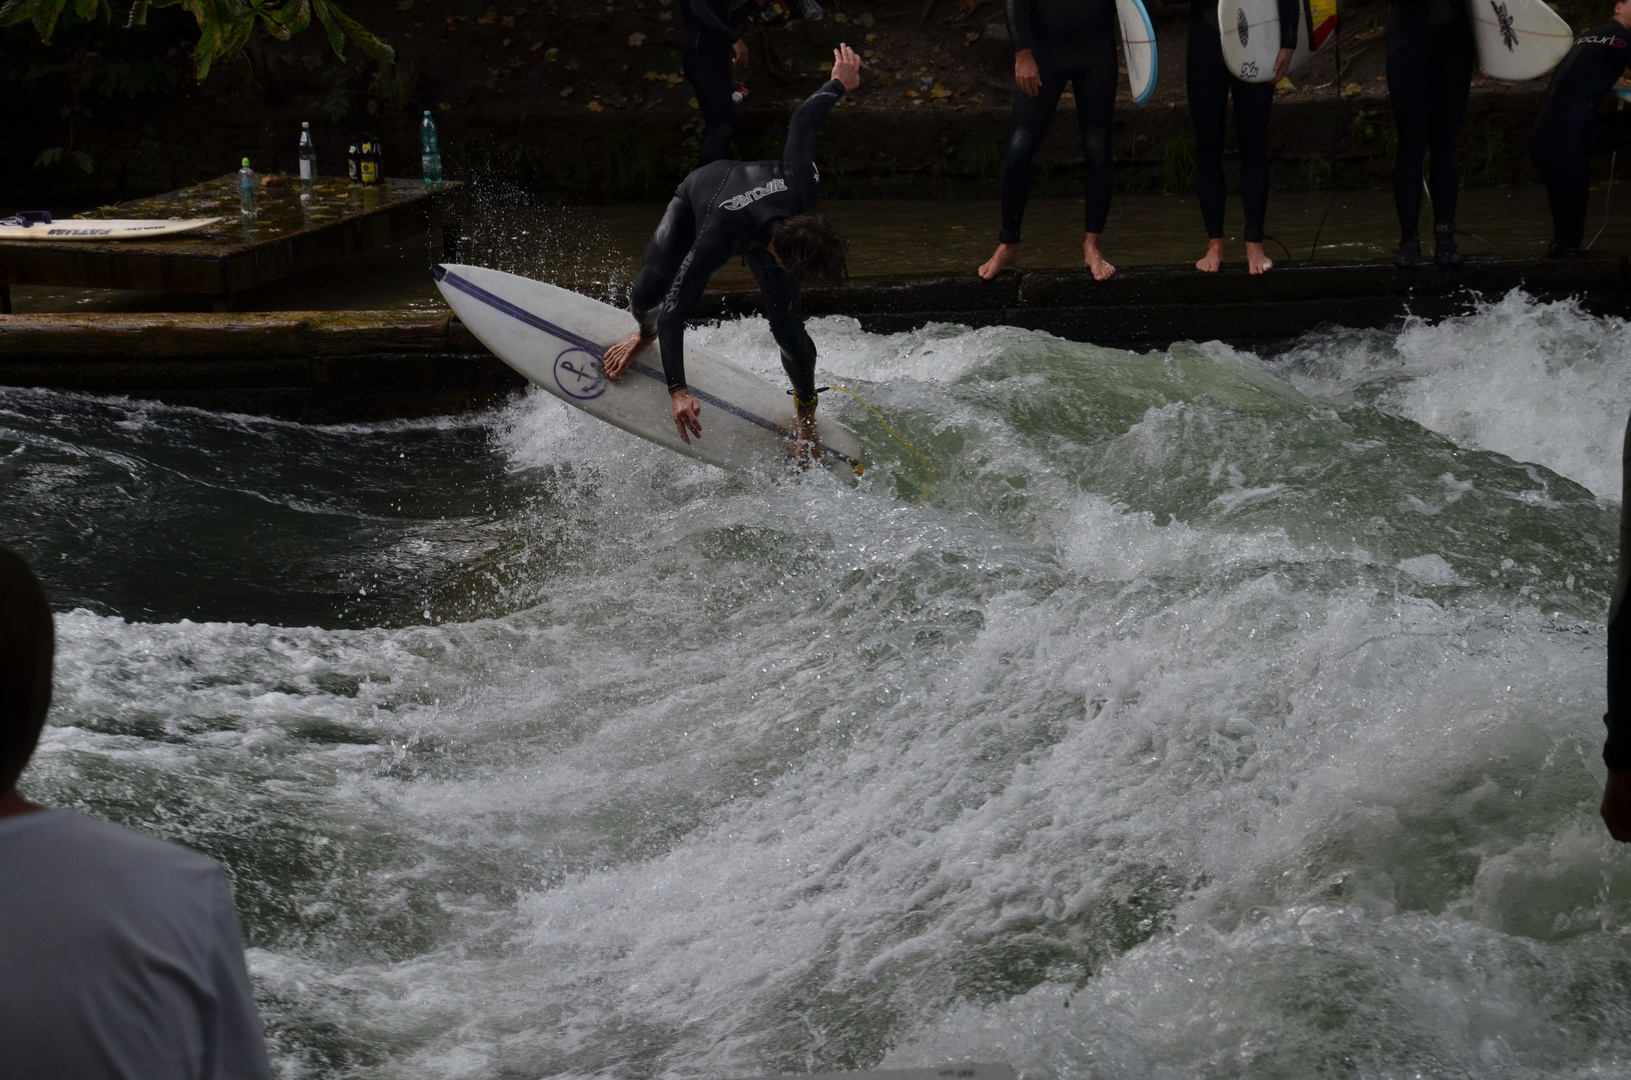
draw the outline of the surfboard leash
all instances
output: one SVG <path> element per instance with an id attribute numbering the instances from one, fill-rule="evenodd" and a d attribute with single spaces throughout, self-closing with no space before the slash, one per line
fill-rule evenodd
<path id="1" fill-rule="evenodd" d="M 1584 250 L 1589 251 L 1606 229 L 1609 222 L 1611 203 L 1617 159 L 1617 151 L 1611 154 L 1611 164 L 1605 191 L 1605 209 L 1603 222 L 1590 242 L 1586 245 Z"/>
<path id="2" fill-rule="evenodd" d="M 1335 69 L 1333 84 L 1338 99 L 1337 108 L 1339 115 L 1343 112 L 1342 83 L 1343 71 L 1340 46 L 1343 27 L 1343 22 L 1339 12 L 1332 45 L 1334 53 Z M 1310 250 L 1309 262 L 1315 261 L 1320 237 L 1329 214 L 1334 207 L 1337 194 L 1333 164 L 1332 173 L 1330 179 L 1331 191 L 1327 206 L 1318 224 Z"/>
<path id="3" fill-rule="evenodd" d="M 1124 189 L 1123 198 L 1116 219 L 1105 242 L 1106 249 L 1112 243 L 1118 230 L 1129 200 L 1133 181 L 1133 173 L 1136 168 L 1138 102 L 1133 103 L 1133 113 L 1130 125 L 1129 174 Z"/>
<path id="4" fill-rule="evenodd" d="M 932 485 L 933 475 L 932 467 L 925 455 L 896 432 L 884 416 L 861 396 L 845 387 L 835 385 L 815 388 L 817 395 L 830 390 L 835 390 L 847 394 L 859 402 L 879 420 L 889 434 L 915 454 L 923 463 L 926 474 L 925 485 L 917 498 L 913 502 L 914 506 L 921 503 Z M 790 396 L 794 392 L 789 390 Z"/>

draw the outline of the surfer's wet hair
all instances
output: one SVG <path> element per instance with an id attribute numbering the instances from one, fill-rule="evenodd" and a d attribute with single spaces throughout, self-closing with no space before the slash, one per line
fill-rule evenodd
<path id="1" fill-rule="evenodd" d="M 821 214 L 805 214 L 784 219 L 777 224 L 771 233 L 777 260 L 802 284 L 822 280 L 834 285 L 843 283 L 847 276 L 848 242 Z"/>
<path id="2" fill-rule="evenodd" d="M 25 562 L 10 551 L 0 547 L 0 794 L 13 786 L 35 749 L 51 699 L 54 638 L 52 618 L 44 590 Z"/>

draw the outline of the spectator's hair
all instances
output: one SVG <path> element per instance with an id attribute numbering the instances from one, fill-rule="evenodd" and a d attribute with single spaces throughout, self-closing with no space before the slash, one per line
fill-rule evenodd
<path id="1" fill-rule="evenodd" d="M 834 229 L 824 216 L 817 214 L 805 214 L 783 219 L 773 228 L 772 239 L 778 260 L 801 284 L 822 280 L 830 284 L 841 284 L 847 277 L 848 244 L 846 239 Z"/>
<path id="2" fill-rule="evenodd" d="M 12 789 L 37 745 L 51 697 L 54 638 L 52 617 L 44 588 L 23 560 L 10 551 L 0 547 L 0 794 Z"/>

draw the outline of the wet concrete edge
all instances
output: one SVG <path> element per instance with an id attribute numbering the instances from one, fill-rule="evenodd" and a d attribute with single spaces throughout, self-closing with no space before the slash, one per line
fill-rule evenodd
<path id="1" fill-rule="evenodd" d="M 1542 300 L 1576 299 L 1594 313 L 1631 317 L 1631 281 L 1624 257 L 1600 256 L 1574 262 L 1472 258 L 1458 271 L 1400 271 L 1385 263 L 1309 263 L 1286 265 L 1256 279 L 1240 268 L 1209 276 L 1178 267 L 1128 267 L 1103 284 L 1075 271 L 1011 271 L 988 283 L 968 274 L 868 279 L 805 293 L 807 316 L 851 316 L 869 333 L 906 332 L 934 322 L 979 327 L 1006 325 L 1044 331 L 1067 339 L 1139 351 L 1164 349 L 1177 341 L 1218 341 L 1266 352 L 1321 326 L 1380 330 L 1411 316 L 1434 320 L 1455 316 L 1518 288 Z M 359 421 L 453 413 L 489 406 L 524 388 L 524 380 L 486 351 L 458 321 L 446 315 L 386 311 L 211 314 L 28 314 L 0 316 L 0 385 L 128 396 L 216 410 L 318 422 Z M 758 314 L 755 290 L 711 291 L 698 315 L 703 320 Z"/>

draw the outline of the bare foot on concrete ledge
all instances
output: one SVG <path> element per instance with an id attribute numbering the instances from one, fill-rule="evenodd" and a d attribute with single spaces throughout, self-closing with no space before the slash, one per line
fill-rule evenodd
<path id="1" fill-rule="evenodd" d="M 1217 273 L 1221 268 L 1223 261 L 1224 241 L 1220 238 L 1209 239 L 1206 254 L 1194 264 L 1196 269 L 1205 273 Z"/>
<path id="2" fill-rule="evenodd" d="M 1096 281 L 1106 281 L 1116 272 L 1116 268 L 1103 257 L 1099 247 L 1099 234 L 1088 232 L 1085 236 L 1083 249 L 1085 265 L 1091 272 Z"/>
<path id="3" fill-rule="evenodd" d="M 977 272 L 981 278 L 988 281 L 993 279 L 1001 270 L 1015 262 L 1018 254 L 1018 244 L 1000 243 L 998 247 L 990 259 L 980 266 Z"/>
<path id="4" fill-rule="evenodd" d="M 638 330 L 626 338 L 607 348 L 602 358 L 603 372 L 609 380 L 616 381 L 622 376 L 631 362 L 654 339 L 642 338 Z"/>
<path id="5" fill-rule="evenodd" d="M 1246 245 L 1248 269 L 1250 274 L 1254 276 L 1264 274 L 1274 267 L 1274 262 L 1265 255 L 1263 244 L 1248 241 Z"/>

